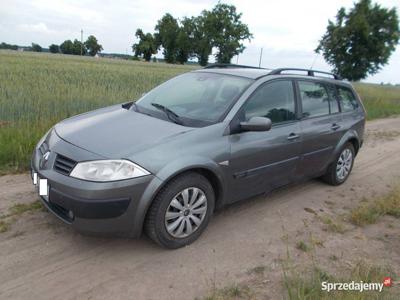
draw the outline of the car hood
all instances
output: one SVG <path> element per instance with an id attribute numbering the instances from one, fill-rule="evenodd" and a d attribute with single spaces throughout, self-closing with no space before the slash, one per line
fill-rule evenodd
<path id="1" fill-rule="evenodd" d="M 127 110 L 118 105 L 97 110 L 67 119 L 59 123 L 55 126 L 55 130 L 58 136 L 64 140 L 79 147 L 107 158 L 130 158 L 135 153 L 154 146 L 166 140 L 194 129 L 189 127 L 185 127 L 180 125 L 138 113 L 132 110 Z"/>

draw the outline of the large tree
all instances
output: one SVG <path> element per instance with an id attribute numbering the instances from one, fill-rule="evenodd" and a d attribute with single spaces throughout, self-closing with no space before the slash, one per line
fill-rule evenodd
<path id="1" fill-rule="evenodd" d="M 31 50 L 34 52 L 42 52 L 42 48 L 39 44 L 33 43 L 31 45 Z"/>
<path id="2" fill-rule="evenodd" d="M 326 32 L 320 41 L 316 51 L 317 53 L 321 53 L 327 62 L 333 66 L 333 71 L 343 77 L 349 80 L 357 81 L 378 72 L 387 62 L 399 41 L 399 20 L 395 8 L 389 9 L 383 8 L 377 4 L 372 4 L 370 0 L 361 0 L 348 12 L 342 7 L 338 12 L 336 16 L 336 22 L 329 21 Z"/>
<path id="3" fill-rule="evenodd" d="M 140 28 L 136 30 L 136 34 L 135 35 L 139 40 L 137 43 L 133 44 L 132 49 L 136 57 L 141 56 L 147 61 L 151 60 L 152 55 L 157 53 L 157 48 L 156 44 L 155 39 L 151 33 L 144 34 L 142 30 Z"/>
<path id="4" fill-rule="evenodd" d="M 184 18 L 181 20 L 179 30 L 176 39 L 176 48 L 177 46 L 176 54 L 176 58 L 177 62 L 183 64 L 188 61 L 188 60 L 193 54 L 193 50 L 194 38 L 193 34 L 194 30 L 193 18 Z"/>
<path id="5" fill-rule="evenodd" d="M 205 31 L 210 37 L 212 41 L 212 45 L 218 49 L 216 56 L 217 61 L 220 63 L 230 63 L 232 57 L 241 53 L 242 53 L 245 48 L 242 42 L 244 40 L 251 40 L 252 36 L 247 25 L 241 22 L 242 13 L 237 13 L 235 6 L 221 3 L 218 3 L 212 10 L 211 12 L 204 11 L 201 15 L 205 18 L 204 21 Z"/>
<path id="6" fill-rule="evenodd" d="M 87 51 L 87 50 L 84 43 L 80 42 L 79 40 L 75 39 L 73 43 L 73 54 L 76 55 L 85 55 Z"/>
<path id="7" fill-rule="evenodd" d="M 73 54 L 74 50 L 74 45 L 72 41 L 70 40 L 66 40 L 60 45 L 60 49 L 63 54 Z"/>
<path id="8" fill-rule="evenodd" d="M 201 15 L 197 17 L 192 17 L 190 22 L 192 27 L 192 37 L 191 41 L 192 45 L 192 55 L 197 58 L 200 65 L 205 67 L 208 63 L 209 56 L 212 52 L 212 48 L 213 46 L 211 38 L 206 29 L 206 25 L 207 15 L 210 13 L 204 10 Z"/>
<path id="9" fill-rule="evenodd" d="M 60 48 L 59 46 L 55 44 L 51 44 L 49 47 L 49 51 L 52 53 L 58 53 L 60 52 Z"/>
<path id="10" fill-rule="evenodd" d="M 84 43 L 84 45 L 86 48 L 89 54 L 89 55 L 94 56 L 98 53 L 102 51 L 103 49 L 102 45 L 99 44 L 97 39 L 95 36 L 91 35 L 90 35 Z"/>
<path id="11" fill-rule="evenodd" d="M 164 57 L 167 63 L 175 63 L 177 56 L 177 37 L 180 30 L 178 22 L 171 14 L 167 13 L 158 21 L 155 27 L 155 39 L 157 48 L 162 45 Z"/>

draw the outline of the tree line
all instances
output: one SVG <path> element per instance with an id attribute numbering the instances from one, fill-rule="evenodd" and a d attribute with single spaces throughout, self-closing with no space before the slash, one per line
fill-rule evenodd
<path id="1" fill-rule="evenodd" d="M 52 53 L 59 53 L 77 55 L 87 55 L 94 56 L 98 53 L 102 51 L 103 49 L 102 45 L 99 44 L 97 39 L 94 35 L 90 35 L 84 43 L 76 39 L 72 42 L 71 40 L 66 40 L 60 45 L 53 44 L 49 46 L 49 51 Z"/>
<path id="2" fill-rule="evenodd" d="M 0 49 L 17 50 L 20 48 L 24 49 L 24 51 L 41 52 L 42 52 L 43 49 L 42 48 L 39 44 L 33 43 L 32 42 L 31 46 L 23 47 L 17 45 L 5 43 L 6 42 L 2 42 L 1 44 L 0 42 Z"/>
<path id="3" fill-rule="evenodd" d="M 138 40 L 132 47 L 135 57 L 141 57 L 147 61 L 162 48 L 164 58 L 167 63 L 185 63 L 191 58 L 197 58 L 199 64 L 203 66 L 207 65 L 209 56 L 210 56 L 214 47 L 218 51 L 215 55 L 217 63 L 229 63 L 233 56 L 243 52 L 245 48 L 243 44 L 244 39 L 250 41 L 253 36 L 250 32 L 248 26 L 241 21 L 242 14 L 237 12 L 235 6 L 221 3 L 219 3 L 211 10 L 203 10 L 199 16 L 185 17 L 181 19 L 174 18 L 171 14 L 167 13 L 159 20 L 155 26 L 155 33 L 144 33 L 142 29 L 138 28 L 135 35 Z"/>
<path id="4" fill-rule="evenodd" d="M 102 45 L 99 44 L 97 38 L 91 34 L 84 43 L 83 43 L 76 39 L 72 42 L 71 40 L 65 40 L 61 45 L 53 44 L 49 45 L 49 52 L 53 53 L 57 53 L 77 55 L 87 55 L 94 56 L 98 53 L 102 51 L 103 49 Z M 3 42 L 0 45 L 0 49 L 18 50 L 19 48 L 23 48 L 25 51 L 42 52 L 43 48 L 37 43 L 32 43 L 30 47 L 21 47 L 17 45 L 8 44 Z"/>

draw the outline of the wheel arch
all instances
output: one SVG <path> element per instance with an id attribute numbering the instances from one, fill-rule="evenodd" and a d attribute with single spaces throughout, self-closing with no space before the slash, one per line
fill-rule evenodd
<path id="1" fill-rule="evenodd" d="M 360 148 L 360 139 L 358 134 L 356 130 L 349 130 L 343 135 L 339 142 L 336 146 L 334 152 L 333 159 L 338 155 L 341 149 L 346 143 L 350 142 L 353 146 L 355 151 L 355 154 L 356 156 Z"/>
<path id="2" fill-rule="evenodd" d="M 141 198 L 134 217 L 135 217 L 132 236 L 136 237 L 140 236 L 143 230 L 143 226 L 150 207 L 157 195 L 164 186 L 173 179 L 186 173 L 191 172 L 196 172 L 204 176 L 209 181 L 213 188 L 215 196 L 215 208 L 223 207 L 225 192 L 225 182 L 223 174 L 217 163 L 212 162 L 202 163 L 187 165 L 178 169 L 174 172 L 169 173 L 164 170 L 172 168 L 166 167 L 157 174 L 157 183 L 151 184 L 149 186 L 149 191 L 146 191 L 144 197 Z"/>
<path id="3" fill-rule="evenodd" d="M 354 137 L 351 138 L 346 141 L 349 142 L 353 145 L 355 153 L 356 156 L 358 152 L 360 147 L 360 143 L 358 139 Z"/>

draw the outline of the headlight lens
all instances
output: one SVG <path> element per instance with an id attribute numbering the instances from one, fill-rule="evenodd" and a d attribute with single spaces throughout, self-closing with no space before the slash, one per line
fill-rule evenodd
<path id="1" fill-rule="evenodd" d="M 99 160 L 97 161 L 91 161 L 78 163 L 71 172 L 70 176 L 75 178 L 92 181 L 100 181 L 100 182 L 121 180 L 149 175 L 150 173 L 146 170 L 130 161 L 126 160 Z"/>

